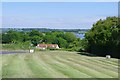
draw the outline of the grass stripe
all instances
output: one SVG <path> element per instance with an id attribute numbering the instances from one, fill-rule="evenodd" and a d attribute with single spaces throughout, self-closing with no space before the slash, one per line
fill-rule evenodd
<path id="1" fill-rule="evenodd" d="M 114 71 L 114 72 L 110 70 L 106 69 L 109 68 L 110 66 L 107 66 L 107 68 L 105 69 L 96 63 L 97 64 L 96 66 L 91 66 L 92 69 L 94 69 L 97 66 L 98 68 L 95 69 L 100 71 L 101 73 L 102 71 L 107 71 L 105 72 L 107 74 L 109 73 L 109 75 L 114 77 L 118 77 L 118 71 L 117 71 L 116 72 Z M 72 56 L 73 60 L 79 61 L 78 62 L 81 62 L 81 61 L 78 60 L 78 58 L 77 59 L 76 58 L 74 59 Z M 64 55 L 64 57 L 63 56 L 59 56 L 63 58 L 66 59 L 66 56 Z M 91 63 L 90 60 L 87 60 L 88 61 L 88 64 L 90 64 Z M 82 63 L 86 61 L 82 61 Z M 65 58 L 64 57 L 65 57 Z M 81 59 L 81 58 L 80 58 Z M 81 64 L 81 63 L 80 63 Z M 93 64 L 94 65 L 94 64 Z M 89 66 L 89 65 L 88 65 Z M 97 66 L 98 65 L 98 66 Z M 94 68 L 93 68 L 94 67 Z M 115 68 L 114 68 L 115 69 Z M 100 69 L 101 69 L 101 70 Z"/>
<path id="2" fill-rule="evenodd" d="M 81 55 L 74 57 L 77 58 L 77 61 L 82 61 L 87 62 L 91 64 L 95 64 L 104 68 L 114 70 L 112 71 L 117 71 L 118 73 L 118 66 L 107 65 L 109 64 L 107 63 L 101 62 L 97 59 L 88 58 L 84 57 L 78 57 Z M 68 58 L 74 58 L 70 56 L 71 57 L 65 57 Z"/>
<path id="3" fill-rule="evenodd" d="M 54 78 L 58 78 L 63 77 L 64 78 L 68 78 L 68 77 L 61 73 L 57 71 L 55 71 L 57 70 L 47 64 L 45 61 L 45 58 L 44 57 L 47 57 L 48 62 L 49 61 L 51 61 L 51 58 L 48 58 L 47 56 L 39 55 L 37 54 L 36 58 L 37 58 L 40 63 L 40 65 L 41 63 L 43 67 L 44 66 L 48 71 L 50 75 L 51 73 L 51 77 Z"/>
<path id="4" fill-rule="evenodd" d="M 74 65 L 74 63 L 76 63 L 84 66 L 85 67 L 89 67 L 87 68 L 92 69 L 101 73 L 102 74 L 105 74 L 112 77 L 116 77 L 114 78 L 118 77 L 118 73 L 116 72 L 111 71 L 107 69 L 102 68 L 99 66 L 86 63 L 82 61 L 81 63 L 81 61 L 79 62 L 75 61 L 71 60 L 67 60 L 71 62 L 72 61 Z M 63 60 L 64 60 L 64 59 L 63 58 Z M 103 72 L 104 72 L 105 73 L 103 73 Z"/>
<path id="5" fill-rule="evenodd" d="M 95 68 L 91 68 L 85 65 L 73 62 L 59 57 L 56 57 L 58 61 L 62 62 L 68 65 L 73 67 L 82 72 L 93 77 L 100 77 L 98 78 L 103 77 L 101 78 L 105 77 L 103 78 L 108 78 L 112 77 L 108 75 L 95 70 L 93 69 Z"/>
<path id="6" fill-rule="evenodd" d="M 67 59 L 70 60 L 72 59 L 74 61 L 79 62 L 77 61 L 82 62 L 80 61 L 85 62 L 92 65 L 96 65 L 98 67 L 109 70 L 116 72 L 118 72 L 118 68 L 116 67 L 109 66 L 101 64 L 102 63 L 97 63 L 96 60 L 94 60 L 88 59 L 90 60 L 85 59 L 77 60 L 70 58 Z M 107 64 L 107 63 L 106 62 L 106 64 Z"/>
<path id="7" fill-rule="evenodd" d="M 54 58 L 49 56 L 45 59 L 45 60 L 47 64 L 48 64 L 52 67 L 56 69 L 58 71 L 71 78 L 82 78 L 80 77 L 84 78 L 88 78 L 92 76 L 90 76 L 85 74 L 81 72 L 80 72 L 77 70 L 73 68 L 72 67 L 60 62 L 55 60 L 56 59 L 52 59 Z M 50 57 L 52 60 L 50 62 L 46 60 L 48 57 Z M 45 58 L 45 57 L 44 56 L 44 58 Z"/>

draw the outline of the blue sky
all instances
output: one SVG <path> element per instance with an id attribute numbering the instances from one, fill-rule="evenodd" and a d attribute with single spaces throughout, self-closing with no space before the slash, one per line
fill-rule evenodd
<path id="1" fill-rule="evenodd" d="M 117 16 L 118 4 L 117 2 L 3 2 L 2 5 L 2 24 L 3 28 L 29 28 L 27 27 L 36 28 L 45 28 L 68 29 L 86 29 L 91 28 L 93 23 L 100 19 L 104 19 L 108 16 Z"/>

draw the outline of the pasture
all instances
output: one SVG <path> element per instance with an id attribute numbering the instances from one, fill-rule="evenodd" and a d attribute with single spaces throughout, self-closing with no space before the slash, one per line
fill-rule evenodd
<path id="1" fill-rule="evenodd" d="M 88 56 L 81 54 L 77 54 L 78 52 L 59 51 L 58 51 L 38 51 L 34 53 L 27 53 L 23 54 L 18 53 L 14 54 L 1 54 L 0 59 L 2 59 L 2 77 L 5 78 L 118 78 L 118 59 L 110 58 L 112 59 L 107 59 L 104 57 Z"/>

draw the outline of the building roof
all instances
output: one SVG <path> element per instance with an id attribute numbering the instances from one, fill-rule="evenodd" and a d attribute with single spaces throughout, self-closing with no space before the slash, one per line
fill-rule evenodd
<path id="1" fill-rule="evenodd" d="M 50 47 L 54 48 L 58 47 L 58 44 L 38 44 L 37 47 L 47 48 Z"/>

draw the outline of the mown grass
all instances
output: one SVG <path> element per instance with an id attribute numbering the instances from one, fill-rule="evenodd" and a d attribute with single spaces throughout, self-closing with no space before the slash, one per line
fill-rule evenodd
<path id="1" fill-rule="evenodd" d="M 2 50 L 26 50 L 30 49 L 30 46 L 28 44 L 22 43 L 17 43 L 15 44 L 1 44 L 2 48 Z"/>
<path id="2" fill-rule="evenodd" d="M 95 57 L 87 56 L 79 54 L 77 54 L 77 52 L 59 51 L 38 51 L 36 52 L 31 54 L 31 53 L 26 54 L 21 53 L 23 54 L 18 53 L 16 54 L 3 54 L 2 57 L 2 77 L 7 78 L 117 78 L 118 76 L 118 59 L 110 58 L 112 59 L 107 59 L 103 57 Z"/>

